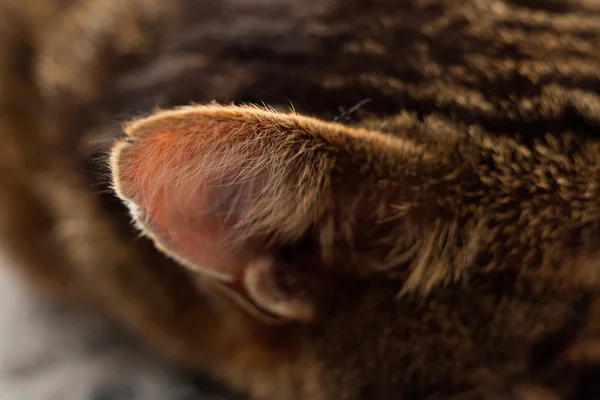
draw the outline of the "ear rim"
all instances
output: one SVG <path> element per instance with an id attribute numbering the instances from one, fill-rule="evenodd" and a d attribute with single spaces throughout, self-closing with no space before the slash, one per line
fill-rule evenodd
<path id="1" fill-rule="evenodd" d="M 192 117 L 198 121 L 207 120 L 219 120 L 246 121 L 251 120 L 268 122 L 277 125 L 294 129 L 301 129 L 304 133 L 316 138 L 318 137 L 313 132 L 319 132 L 319 137 L 333 143 L 346 142 L 348 138 L 363 140 L 386 149 L 414 152 L 420 151 L 422 147 L 407 139 L 384 134 L 368 129 L 345 125 L 339 122 L 329 122 L 313 117 L 299 114 L 293 109 L 286 113 L 278 111 L 266 105 L 261 106 L 249 103 L 241 104 L 195 104 L 168 109 L 155 108 L 149 116 L 133 119 L 123 124 L 122 129 L 126 136 L 121 142 L 145 136 L 166 125 Z M 283 124 L 282 116 L 294 117 Z"/>

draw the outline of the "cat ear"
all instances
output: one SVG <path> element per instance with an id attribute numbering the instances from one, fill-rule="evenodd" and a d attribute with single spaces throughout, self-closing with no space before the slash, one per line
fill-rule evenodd
<path id="1" fill-rule="evenodd" d="M 115 145 L 111 157 L 114 188 L 119 197 L 127 204 L 137 224 L 154 242 L 158 248 L 190 269 L 224 283 L 262 310 L 284 319 L 311 320 L 314 312 L 311 296 L 289 283 L 323 261 L 323 241 L 333 240 L 324 227 L 336 204 L 334 195 L 340 164 L 344 158 L 369 153 L 383 157 L 398 144 L 380 135 L 374 136 L 367 132 L 292 114 L 283 114 L 258 108 L 210 105 L 186 107 L 172 111 L 157 112 L 153 116 L 135 121 L 124 127 L 127 137 Z M 293 277 L 294 262 L 281 257 L 282 249 L 293 247 L 312 234 L 319 225 L 319 248 Z"/>

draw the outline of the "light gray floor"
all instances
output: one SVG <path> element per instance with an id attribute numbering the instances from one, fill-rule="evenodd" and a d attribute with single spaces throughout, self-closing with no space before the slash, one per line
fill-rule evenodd
<path id="1" fill-rule="evenodd" d="M 91 317 L 70 315 L 42 302 L 29 292 L 13 272 L 6 268 L 8 260 L 2 259 L 0 253 L 0 400 L 225 400 L 225 397 L 207 392 L 200 392 L 160 363 L 144 354 L 105 323 Z"/>

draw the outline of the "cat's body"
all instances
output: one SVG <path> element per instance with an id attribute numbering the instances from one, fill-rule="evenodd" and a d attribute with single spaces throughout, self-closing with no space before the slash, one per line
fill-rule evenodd
<path id="1" fill-rule="evenodd" d="M 599 245 L 600 3 L 596 1 L 333 1 L 195 2 L 127 1 L 39 2 L 33 6 L 5 0 L 0 48 L 0 234 L 7 252 L 39 286 L 70 304 L 107 314 L 170 359 L 219 379 L 239 391 L 268 399 L 421 399 L 459 394 L 465 398 L 592 399 L 600 394 L 591 384 L 600 377 Z M 189 177 L 201 179 L 207 173 L 221 187 L 233 187 L 206 210 L 225 231 L 193 230 L 204 234 L 191 250 L 167 230 L 188 228 L 173 215 L 167 192 L 178 199 Z M 120 122 L 153 109 L 213 101 L 257 103 L 322 119 L 327 123 L 290 114 L 236 107 L 204 106 L 163 113 L 128 126 L 129 137 L 113 150 L 113 185 L 156 245 L 191 270 L 165 257 L 131 227 L 130 217 L 113 193 L 104 158 L 113 142 L 121 136 Z M 227 273 L 258 271 L 260 280 L 238 280 L 232 287 L 254 314 L 222 294 L 193 262 L 196 256 L 213 268 L 228 259 Z M 292 290 L 259 285 L 272 277 L 271 262 L 292 278 Z M 191 219 L 190 209 L 211 197 L 176 204 Z M 215 257 L 206 262 L 205 243 L 211 244 Z M 248 176 L 259 186 L 244 186 Z"/>

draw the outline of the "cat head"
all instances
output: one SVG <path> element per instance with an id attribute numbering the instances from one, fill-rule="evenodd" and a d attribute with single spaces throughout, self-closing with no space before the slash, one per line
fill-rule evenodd
<path id="1" fill-rule="evenodd" d="M 441 388 L 450 392 L 475 387 L 498 387 L 503 379 L 526 379 L 533 365 L 550 366 L 556 355 L 537 356 L 535 348 L 587 310 L 585 291 L 595 285 L 599 276 L 589 267 L 594 254 L 580 250 L 570 251 L 568 239 L 585 238 L 580 226 L 565 220 L 550 233 L 544 228 L 559 221 L 551 215 L 529 213 L 520 179 L 560 153 L 562 144 L 530 149 L 476 135 L 410 134 L 408 123 L 401 121 L 405 135 L 385 135 L 367 128 L 351 127 L 265 108 L 209 105 L 162 111 L 125 125 L 126 137 L 114 146 L 111 158 L 114 190 L 128 207 L 136 225 L 161 250 L 189 272 L 189 279 L 198 282 L 198 290 L 233 302 L 230 310 L 243 309 L 248 316 L 237 329 L 258 330 L 278 342 L 247 343 L 270 362 L 229 369 L 223 374 L 234 383 L 247 380 L 233 375 L 253 376 L 246 385 L 256 394 L 278 398 L 347 399 L 378 398 L 427 398 Z M 530 188 L 543 188 L 542 181 L 534 181 Z M 437 133 L 442 128 L 428 121 Z M 568 260 L 571 273 L 563 273 Z"/>

